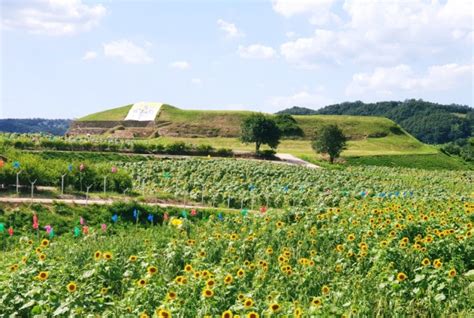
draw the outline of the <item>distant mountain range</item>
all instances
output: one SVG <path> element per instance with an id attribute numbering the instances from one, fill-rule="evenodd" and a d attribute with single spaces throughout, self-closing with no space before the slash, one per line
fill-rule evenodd
<path id="1" fill-rule="evenodd" d="M 419 100 L 412 99 L 404 101 L 388 101 L 372 103 L 364 103 L 360 101 L 336 104 L 327 106 L 321 109 L 317 110 L 296 106 L 281 111 L 276 114 L 305 115 L 348 115 L 371 116 L 379 116 L 386 117 L 394 121 L 415 137 L 426 143 L 435 144 L 440 144 L 448 142 L 471 137 L 472 135 L 474 123 L 474 109 L 468 106 L 453 104 L 449 105 L 445 105 Z"/>
<path id="2" fill-rule="evenodd" d="M 32 119 L 0 119 L 0 132 L 21 133 L 46 133 L 54 135 L 64 135 L 68 129 L 70 124 L 72 121 L 68 119 L 45 119 L 36 118 Z"/>

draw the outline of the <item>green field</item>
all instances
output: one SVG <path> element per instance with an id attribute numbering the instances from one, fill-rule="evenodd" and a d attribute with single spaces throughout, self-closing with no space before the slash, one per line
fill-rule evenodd
<path id="1" fill-rule="evenodd" d="M 345 157 L 352 156 L 394 155 L 403 154 L 435 154 L 439 152 L 435 147 L 426 145 L 407 135 L 395 135 L 381 138 L 371 138 L 360 140 L 348 141 L 348 149 L 341 154 Z M 241 143 L 238 138 L 226 138 L 222 137 L 210 138 L 196 138 L 174 137 L 161 137 L 156 139 L 152 139 L 146 142 L 167 144 L 179 141 L 195 145 L 206 144 L 210 145 L 216 148 L 230 148 L 237 151 L 254 151 L 254 145 Z M 319 157 L 311 147 L 311 141 L 298 139 L 296 140 L 282 140 L 276 152 L 289 153 L 298 156 L 312 156 Z M 263 149 L 269 149 L 264 146 Z"/>
<path id="2" fill-rule="evenodd" d="M 217 132 L 217 136 L 231 136 L 235 137 L 239 135 L 241 121 L 255 112 L 249 111 L 213 110 L 185 110 L 177 108 L 173 106 L 164 104 L 161 108 L 156 120 L 163 123 L 167 123 L 172 128 L 190 127 L 197 134 L 203 131 L 209 130 L 213 130 Z M 333 124 L 337 124 L 344 132 L 348 136 L 352 139 L 356 140 L 368 137 L 381 137 L 393 135 L 402 135 L 406 134 L 392 121 L 383 117 L 320 115 L 313 115 L 311 116 L 294 116 L 298 124 L 305 133 L 305 139 L 311 139 L 314 135 L 315 131 L 324 125 Z M 111 121 L 124 120 L 132 105 L 129 105 L 118 108 L 116 108 L 96 113 L 80 118 L 79 121 Z"/>
<path id="3" fill-rule="evenodd" d="M 316 154 L 311 147 L 310 140 L 321 126 L 332 124 L 337 124 L 348 138 L 347 149 L 342 152 L 343 161 L 351 165 L 374 165 L 410 167 L 410 162 L 414 162 L 412 167 L 432 169 L 472 169 L 472 165 L 460 161 L 454 158 L 441 154 L 436 147 L 424 144 L 409 134 L 388 118 L 364 116 L 332 115 L 310 115 L 308 116 L 293 116 L 305 134 L 303 138 L 292 140 L 282 140 L 276 152 L 288 153 L 315 163 L 323 164 L 321 155 Z M 240 143 L 239 138 L 241 121 L 251 114 L 251 111 L 203 110 L 184 110 L 164 103 L 156 119 L 159 124 L 159 138 L 141 140 L 147 143 L 168 144 L 179 142 L 197 145 L 209 145 L 215 148 L 227 148 L 239 152 L 248 152 L 254 150 L 254 145 Z M 128 105 L 83 117 L 79 121 L 92 121 L 123 120 L 132 105 Z"/>
<path id="4" fill-rule="evenodd" d="M 91 114 L 78 119 L 78 121 L 119 121 L 124 120 L 129 111 L 132 106 L 132 104 L 124 106 L 117 108 L 111 109 L 104 111 L 96 113 Z"/>

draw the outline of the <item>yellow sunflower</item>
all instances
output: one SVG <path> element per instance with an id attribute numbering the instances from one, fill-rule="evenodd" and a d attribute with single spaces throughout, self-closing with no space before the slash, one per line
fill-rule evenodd
<path id="1" fill-rule="evenodd" d="M 254 302 L 251 298 L 247 298 L 246 300 L 245 298 L 244 304 L 245 308 L 248 308 L 253 307 L 254 303 Z"/>
<path id="2" fill-rule="evenodd" d="M 206 298 L 210 298 L 214 296 L 214 294 L 213 290 L 209 289 L 205 288 L 207 289 L 205 289 L 202 291 L 202 295 Z"/>
<path id="3" fill-rule="evenodd" d="M 165 309 L 157 309 L 156 312 L 155 312 L 158 318 L 170 318 L 172 317 L 170 311 L 169 311 Z"/>
<path id="4" fill-rule="evenodd" d="M 37 279 L 41 281 L 45 281 L 49 276 L 49 273 L 47 272 L 42 271 L 37 275 Z"/>
<path id="5" fill-rule="evenodd" d="M 271 305 L 270 303 L 269 309 L 274 313 L 279 312 L 281 310 L 281 306 L 277 303 L 272 303 Z"/>
<path id="6" fill-rule="evenodd" d="M 153 266 L 149 266 L 147 270 L 147 272 L 151 275 L 152 275 L 156 274 L 158 270 L 157 267 Z"/>
<path id="7" fill-rule="evenodd" d="M 75 282 L 70 282 L 67 286 L 67 290 L 69 293 L 73 293 L 77 290 L 77 286 Z"/>
<path id="8" fill-rule="evenodd" d="M 221 316 L 221 318 L 233 318 L 233 313 L 231 312 L 233 311 L 227 310 L 223 312 Z"/>
<path id="9" fill-rule="evenodd" d="M 102 253 L 100 251 L 96 251 L 94 254 L 94 258 L 96 261 L 101 259 Z"/>
<path id="10" fill-rule="evenodd" d="M 137 285 L 140 287 L 145 287 L 147 283 L 145 279 L 140 279 L 137 281 Z"/>
<path id="11" fill-rule="evenodd" d="M 408 278 L 406 274 L 402 272 L 399 272 L 396 277 L 396 278 L 399 282 L 403 282 L 404 281 Z"/>

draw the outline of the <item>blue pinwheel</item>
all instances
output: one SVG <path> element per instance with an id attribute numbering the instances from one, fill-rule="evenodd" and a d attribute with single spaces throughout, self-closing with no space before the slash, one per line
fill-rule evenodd
<path id="1" fill-rule="evenodd" d="M 147 218 L 149 222 L 153 223 L 154 216 L 151 214 L 149 214 Z"/>

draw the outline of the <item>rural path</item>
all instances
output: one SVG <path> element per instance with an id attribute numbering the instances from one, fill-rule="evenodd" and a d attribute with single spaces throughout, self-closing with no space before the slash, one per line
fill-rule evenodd
<path id="1" fill-rule="evenodd" d="M 276 153 L 275 156 L 281 161 L 269 160 L 265 160 L 253 158 L 235 158 L 241 160 L 247 160 L 264 161 L 274 163 L 283 163 L 293 165 L 303 166 L 309 168 L 315 169 L 316 168 L 321 168 L 320 166 L 310 163 L 290 154 L 286 153 Z M 111 153 L 131 156 L 141 156 L 158 158 L 171 159 L 201 158 L 207 158 L 202 156 L 181 155 L 161 154 L 144 154 L 125 152 L 94 152 L 100 154 L 107 154 Z M 245 151 L 234 151 L 235 153 L 240 154 L 246 154 L 250 152 Z M 72 151 L 60 150 L 55 151 L 58 152 L 70 152 Z M 29 150 L 32 152 L 41 152 L 41 150 Z M 215 158 L 224 158 L 222 157 L 212 157 Z"/>
<path id="2" fill-rule="evenodd" d="M 277 153 L 274 155 L 282 161 L 282 162 L 294 165 L 298 165 L 313 169 L 317 168 L 321 167 L 311 163 L 310 163 L 294 156 L 290 154 L 282 153 Z"/>
<path id="3" fill-rule="evenodd" d="M 60 199 L 38 198 L 24 198 L 4 197 L 0 197 L 0 203 L 18 204 L 27 203 L 37 203 L 46 204 L 61 203 L 70 204 L 85 205 L 92 204 L 105 205 L 109 205 L 113 203 L 118 200 L 95 199 L 91 199 L 87 200 L 83 199 Z M 164 207 L 164 208 L 168 207 L 187 208 L 185 209 L 194 208 L 198 209 L 213 208 L 208 206 L 190 205 L 181 204 L 173 203 L 151 202 L 150 203 L 146 202 L 145 204 L 148 205 Z"/>

